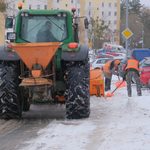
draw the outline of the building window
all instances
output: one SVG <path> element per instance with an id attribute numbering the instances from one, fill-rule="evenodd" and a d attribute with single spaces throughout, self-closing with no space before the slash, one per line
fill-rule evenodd
<path id="1" fill-rule="evenodd" d="M 115 16 L 117 16 L 117 12 L 115 10 L 114 15 Z"/>
<path id="2" fill-rule="evenodd" d="M 89 2 L 89 6 L 91 6 L 91 2 Z"/>
<path id="3" fill-rule="evenodd" d="M 102 2 L 102 7 L 104 7 L 104 2 Z"/>
<path id="4" fill-rule="evenodd" d="M 67 7 L 68 5 L 69 4 L 64 5 Z"/>
<path id="5" fill-rule="evenodd" d="M 73 0 L 71 0 L 71 3 L 73 3 Z"/>
<path id="6" fill-rule="evenodd" d="M 91 12 L 89 10 L 89 16 L 91 16 Z"/>
<path id="7" fill-rule="evenodd" d="M 102 16 L 104 16 L 104 11 L 102 11 Z"/>
<path id="8" fill-rule="evenodd" d="M 59 3 L 59 0 L 57 0 L 57 3 Z"/>
<path id="9" fill-rule="evenodd" d="M 108 22 L 109 26 L 111 23 L 110 19 Z"/>
<path id="10" fill-rule="evenodd" d="M 29 5 L 29 9 L 32 9 L 32 7 L 33 6 Z"/>
<path id="11" fill-rule="evenodd" d="M 78 14 L 80 14 L 80 9 L 78 9 Z"/>
<path id="12" fill-rule="evenodd" d="M 109 10 L 108 15 L 109 16 L 111 16 L 111 12 Z"/>
<path id="13" fill-rule="evenodd" d="M 47 5 L 44 5 L 44 9 L 47 10 Z"/>
<path id="14" fill-rule="evenodd" d="M 37 9 L 40 9 L 40 5 L 37 5 Z"/>
<path id="15" fill-rule="evenodd" d="M 114 6 L 117 7 L 117 3 L 114 3 Z"/>
<path id="16" fill-rule="evenodd" d="M 111 3 L 109 3 L 109 7 L 111 7 Z"/>

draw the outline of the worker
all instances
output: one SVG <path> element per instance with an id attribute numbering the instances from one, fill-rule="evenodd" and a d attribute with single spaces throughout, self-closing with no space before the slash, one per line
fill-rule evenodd
<path id="1" fill-rule="evenodd" d="M 114 60 L 111 60 L 105 63 L 105 64 L 102 69 L 104 74 L 105 80 L 105 91 L 107 91 L 111 90 L 111 83 L 112 75 L 115 74 L 113 75 L 118 75 L 118 65 L 120 64 L 120 60 L 116 60 L 118 59 Z"/>
<path id="2" fill-rule="evenodd" d="M 127 89 L 128 97 L 131 97 L 132 95 L 132 91 L 131 86 L 133 78 L 136 83 L 137 95 L 140 96 L 142 95 L 141 89 L 141 85 L 139 75 L 140 77 L 139 72 L 139 64 L 138 60 L 137 60 L 133 58 L 129 59 L 128 59 L 126 64 L 124 68 L 125 73 L 123 79 L 126 80 L 127 84 Z"/>
<path id="3" fill-rule="evenodd" d="M 37 37 L 37 42 L 54 42 L 58 41 L 55 37 L 53 33 L 52 32 L 52 23 L 50 21 L 46 21 L 39 31 L 38 30 Z"/>

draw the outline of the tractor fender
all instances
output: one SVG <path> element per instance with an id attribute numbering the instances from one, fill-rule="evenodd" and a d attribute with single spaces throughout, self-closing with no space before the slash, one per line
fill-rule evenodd
<path id="1" fill-rule="evenodd" d="M 18 53 L 16 53 L 11 50 L 8 50 L 10 49 L 3 45 L 1 46 L 0 47 L 0 60 L 5 61 L 13 61 L 20 60 L 19 56 L 16 54 Z"/>
<path id="2" fill-rule="evenodd" d="M 85 45 L 80 45 L 79 50 L 77 51 L 62 51 L 62 54 L 61 59 L 67 61 L 82 61 L 88 58 L 89 48 Z"/>

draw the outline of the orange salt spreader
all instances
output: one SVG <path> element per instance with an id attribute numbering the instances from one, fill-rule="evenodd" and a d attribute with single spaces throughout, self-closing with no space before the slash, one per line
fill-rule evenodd
<path id="1" fill-rule="evenodd" d="M 49 63 L 51 62 L 54 55 L 55 55 L 56 51 L 61 44 L 60 42 L 48 42 L 46 43 L 11 43 L 11 46 L 20 57 L 29 70 L 30 71 L 30 75 L 27 77 L 21 77 L 22 81 L 20 85 L 21 86 L 27 86 L 44 85 L 49 85 L 53 84 L 52 81 L 52 80 L 46 78 L 47 74 L 44 73 L 44 71 Z"/>
<path id="2" fill-rule="evenodd" d="M 90 69 L 90 95 L 103 96 L 104 96 L 104 78 L 102 70 L 98 68 L 94 69 Z"/>

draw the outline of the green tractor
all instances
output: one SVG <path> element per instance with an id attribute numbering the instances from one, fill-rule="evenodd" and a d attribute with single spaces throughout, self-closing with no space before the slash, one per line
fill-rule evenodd
<path id="1" fill-rule="evenodd" d="M 90 117 L 90 105 L 89 82 L 89 74 L 88 47 L 79 43 L 77 18 L 74 10 L 71 12 L 64 10 L 20 10 L 20 11 L 15 19 L 15 32 L 6 33 L 8 41 L 12 41 L 6 46 L 0 46 L 0 119 L 8 119 L 21 118 L 23 111 L 29 111 L 31 103 L 37 102 L 62 103 L 66 105 L 66 119 L 77 119 Z M 87 20 L 85 20 L 85 29 L 87 26 Z"/>

